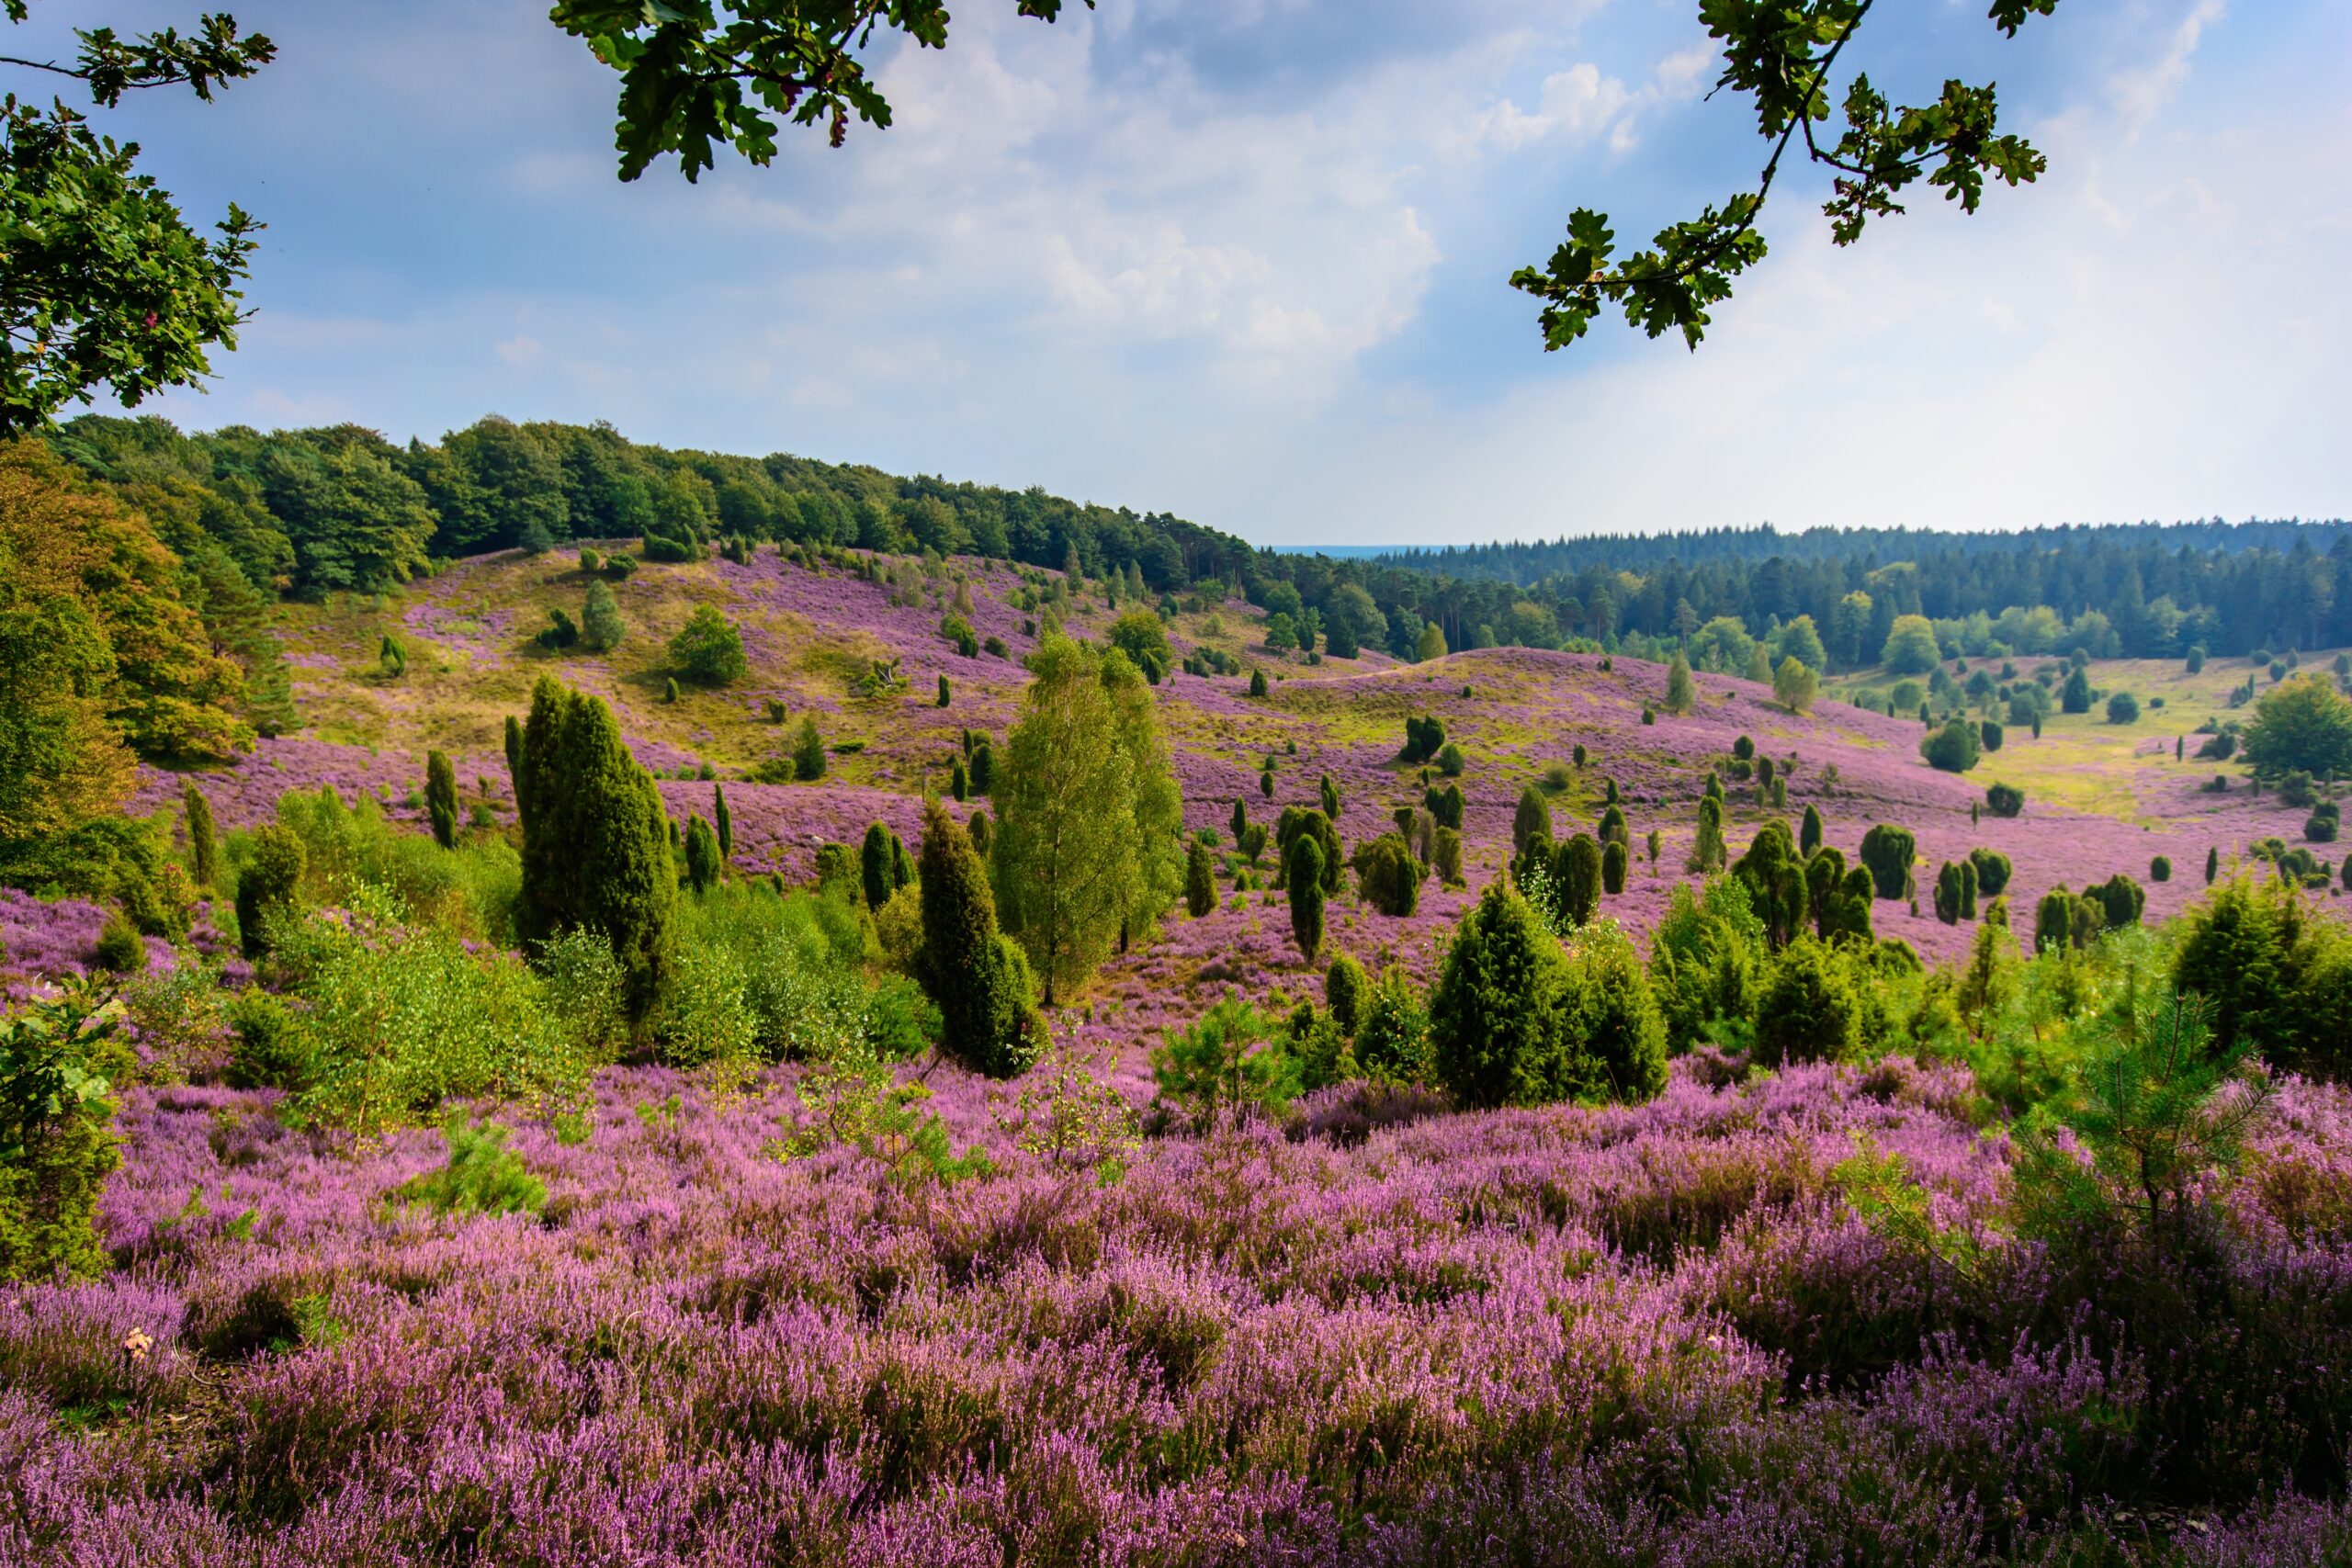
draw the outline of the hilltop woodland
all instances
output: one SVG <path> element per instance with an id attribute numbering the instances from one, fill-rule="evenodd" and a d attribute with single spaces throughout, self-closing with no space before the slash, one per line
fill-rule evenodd
<path id="1" fill-rule="evenodd" d="M 1951 547 L 1973 576 L 1733 535 L 1530 582 L 1267 553 L 1174 519 L 860 469 L 642 448 L 605 429 L 486 422 L 404 449 L 360 430 L 183 434 L 159 421 L 83 418 L 0 456 L 0 1541 L 27 1560 L 99 1562 L 182 1531 L 190 1562 L 519 1561 L 808 1562 L 1544 1561 L 1817 1560 L 2283 1562 L 2343 1551 L 2351 1368 L 2352 954 L 2335 852 L 2352 729 L 2342 655 L 2232 642 L 2245 593 L 2334 627 L 2345 547 L 2254 529 L 2167 555 L 2107 534 Z M 2142 561 L 2165 570 L 2136 618 L 2073 587 Z M 2031 603 L 1963 596 L 2030 581 Z"/>

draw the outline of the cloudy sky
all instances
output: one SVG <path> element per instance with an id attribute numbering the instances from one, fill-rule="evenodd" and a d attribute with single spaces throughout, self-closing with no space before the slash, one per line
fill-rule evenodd
<path id="1" fill-rule="evenodd" d="M 237 200 L 269 223 L 249 292 L 257 314 L 209 391 L 151 404 L 189 426 L 353 422 L 427 439 L 481 415 L 611 421 L 638 439 L 754 453 L 781 450 L 1172 511 L 1265 543 L 1430 542 L 1757 523 L 2007 526 L 2073 520 L 2352 513 L 2352 109 L 2341 89 L 2352 33 L 2345 0 L 2072 0 L 2005 42 L 1972 0 L 1882 6 L 1851 54 L 1897 96 L 1928 96 L 1947 75 L 1998 81 L 2007 115 L 2049 154 L 2050 175 L 1965 220 L 1929 197 L 1844 252 L 1829 244 L 1811 176 L 1783 182 L 1765 224 L 1773 250 L 1695 355 L 1611 324 L 1550 355 L 1508 273 L 1548 254 L 1571 207 L 1596 205 L 1634 237 L 1735 191 L 1762 158 L 1741 102 L 1701 102 L 1716 71 L 1691 0 L 1114 0 L 1052 27 L 1013 19 L 1012 0 L 964 0 L 945 52 L 907 51 L 878 62 L 899 123 L 832 152 L 804 133 L 765 171 L 729 164 L 690 186 L 669 167 L 621 185 L 609 142 L 615 78 L 546 22 L 544 0 L 239 0 L 239 20 L 278 39 L 279 62 L 209 107 L 156 95 L 111 118 L 196 216 Z M 195 4 L 119 0 L 96 8 L 119 28 L 187 20 Z M 86 9 L 51 0 L 4 45 L 26 54 Z"/>

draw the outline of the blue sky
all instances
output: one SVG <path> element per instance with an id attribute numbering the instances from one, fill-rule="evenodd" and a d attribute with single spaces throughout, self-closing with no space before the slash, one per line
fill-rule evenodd
<path id="1" fill-rule="evenodd" d="M 258 313 L 209 390 L 150 404 L 191 427 L 351 421 L 427 439 L 481 415 L 611 421 L 636 438 L 752 453 L 783 450 L 1175 512 L 1266 543 L 1433 542 L 1749 523 L 1991 526 L 2149 517 L 2352 513 L 2352 314 L 2341 282 L 2352 245 L 2351 8 L 2339 0 L 2075 0 L 2004 42 L 1973 0 L 1882 6 L 1858 47 L 1874 82 L 1917 97 L 1951 74 L 1998 80 L 2006 112 L 2050 154 L 2051 175 L 1963 220 L 1929 197 L 1844 252 L 1830 246 L 1809 175 L 1785 184 L 1767 218 L 1773 249 L 1696 354 L 1603 324 L 1578 348 L 1547 356 L 1509 272 L 1548 254 L 1571 207 L 1600 206 L 1633 237 L 1733 191 L 1762 157 L 1741 103 L 1699 101 L 1715 70 L 1688 0 L 1118 0 L 1050 28 L 1012 18 L 1011 0 L 964 0 L 944 53 L 909 51 L 878 62 L 899 120 L 834 152 L 803 135 L 766 171 L 728 164 L 693 186 L 665 168 L 620 185 L 609 142 L 614 80 L 526 0 L 243 0 L 238 19 L 277 39 L 278 62 L 208 107 L 155 95 L 110 118 L 194 216 L 237 200 L 268 222 L 249 296 Z M 7 46 L 25 54 L 87 12 L 124 28 L 191 19 L 189 5 L 47 3 Z"/>

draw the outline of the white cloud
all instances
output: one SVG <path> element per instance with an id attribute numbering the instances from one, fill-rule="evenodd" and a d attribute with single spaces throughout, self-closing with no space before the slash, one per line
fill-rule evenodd
<path id="1" fill-rule="evenodd" d="M 2196 0 L 2166 36 L 2165 51 L 2154 60 L 2116 72 L 2109 82 L 2109 94 L 2120 115 L 2125 139 L 2134 141 L 2188 78 L 2189 64 L 2207 28 L 2219 22 L 2224 15 L 2223 0 Z"/>

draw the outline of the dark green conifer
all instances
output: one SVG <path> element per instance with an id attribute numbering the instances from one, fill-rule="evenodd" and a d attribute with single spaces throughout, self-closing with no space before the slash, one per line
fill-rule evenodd
<path id="1" fill-rule="evenodd" d="M 860 857 L 860 880 L 862 893 L 869 908 L 879 909 L 895 889 L 893 852 L 897 845 L 895 835 L 886 824 L 877 821 L 869 825 L 862 840 Z"/>
<path id="2" fill-rule="evenodd" d="M 1579 927 L 1590 923 L 1597 908 L 1601 887 L 1602 855 L 1597 840 L 1589 833 L 1577 833 L 1555 851 L 1552 871 L 1553 887 L 1561 915 Z"/>
<path id="3" fill-rule="evenodd" d="M 206 797 L 191 780 L 184 784 L 183 800 L 192 876 L 199 894 L 209 897 L 219 885 L 218 840 L 214 818 Z"/>
<path id="4" fill-rule="evenodd" d="M 719 878 L 720 854 L 717 836 L 710 824 L 697 814 L 691 817 L 684 834 L 684 846 L 687 880 L 693 891 L 699 896 L 717 884 Z"/>
<path id="5" fill-rule="evenodd" d="M 514 784 L 523 830 L 521 893 L 516 905 L 516 931 L 527 952 L 564 930 L 585 929 L 606 939 L 622 970 L 625 1003 L 632 1018 L 643 1018 L 662 993 L 672 961 L 676 872 L 665 840 L 672 828 L 653 781 L 629 752 L 608 706 L 600 699 L 544 677 L 536 686 L 528 719 L 523 726 Z"/>
<path id="6" fill-rule="evenodd" d="M 1544 929 L 1528 904 L 1498 878 L 1489 883 L 1477 906 L 1462 920 L 1430 1001 L 1430 1035 L 1437 1077 L 1459 1103 L 1469 1108 L 1539 1104 L 1556 1098 L 1568 1075 L 1564 1058 L 1561 1010 L 1566 964 L 1558 942 Z"/>
<path id="7" fill-rule="evenodd" d="M 1194 838 L 1188 848 L 1186 869 L 1186 898 L 1188 912 L 1194 919 L 1204 917 L 1216 908 L 1217 901 L 1214 865 L 1206 845 Z"/>
<path id="8" fill-rule="evenodd" d="M 1325 859 L 1323 849 L 1314 834 L 1302 832 L 1294 839 L 1283 863 L 1292 928 L 1303 955 L 1311 963 L 1319 950 L 1323 933 Z"/>
<path id="9" fill-rule="evenodd" d="M 446 753 L 434 749 L 428 752 L 425 799 L 428 818 L 435 840 L 444 849 L 455 848 L 459 822 L 458 787 L 453 766 Z"/>
<path id="10" fill-rule="evenodd" d="M 972 841 L 936 799 L 925 806 L 920 877 L 923 938 L 916 966 L 923 985 L 941 1012 L 943 1044 L 947 1053 L 973 1071 L 999 1078 L 1015 1077 L 1036 1059 L 1044 1032 L 1034 1010 L 1031 974 L 1022 949 L 999 930 L 988 871 Z"/>
<path id="11" fill-rule="evenodd" d="M 1338 953 L 1328 965 L 1325 981 L 1326 1001 L 1334 1021 L 1342 1036 L 1351 1037 L 1355 1034 L 1371 990 L 1371 982 L 1360 962 L 1347 953 Z"/>
<path id="12" fill-rule="evenodd" d="M 730 812 L 722 787 L 714 784 L 714 828 L 718 850 L 723 862 L 732 858 L 734 846 Z"/>
<path id="13" fill-rule="evenodd" d="M 1821 846 L 1824 834 L 1824 821 L 1815 806 L 1808 804 L 1802 821 L 1798 841 L 1800 853 L 1809 861 L 1813 855 Z"/>
<path id="14" fill-rule="evenodd" d="M 293 908 L 308 856 L 302 840 L 290 829 L 276 822 L 262 826 L 254 835 L 252 861 L 239 876 L 235 898 L 242 951 L 248 960 L 260 958 L 268 950 L 267 920 Z"/>

